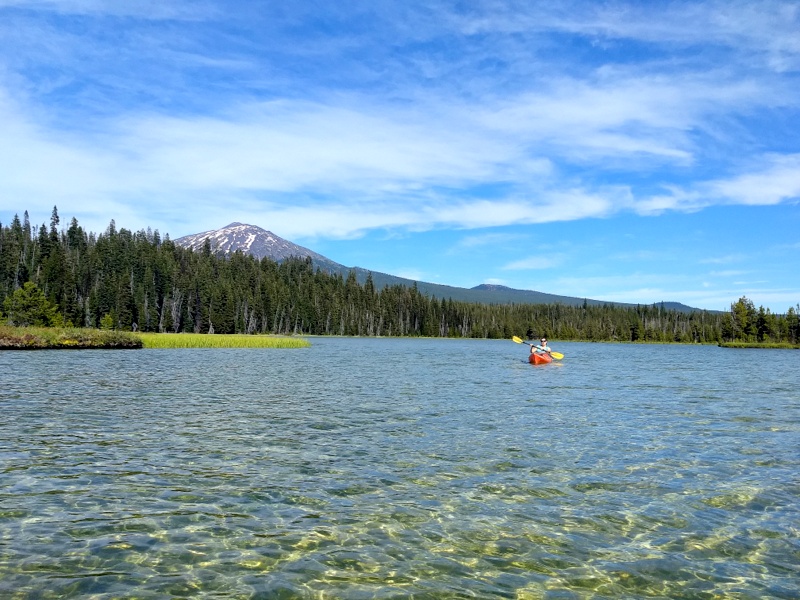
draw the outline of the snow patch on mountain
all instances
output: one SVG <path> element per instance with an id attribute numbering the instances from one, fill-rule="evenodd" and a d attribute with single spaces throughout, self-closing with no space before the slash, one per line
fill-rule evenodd
<path id="1" fill-rule="evenodd" d="M 250 254 L 259 259 L 266 257 L 279 262 L 290 257 L 304 258 L 309 257 L 316 262 L 324 264 L 333 262 L 323 256 L 308 249 L 288 241 L 271 232 L 256 226 L 234 222 L 222 228 L 185 236 L 174 240 L 177 245 L 198 251 L 202 250 L 208 238 L 213 254 L 230 254 L 239 250 L 246 254 Z"/>

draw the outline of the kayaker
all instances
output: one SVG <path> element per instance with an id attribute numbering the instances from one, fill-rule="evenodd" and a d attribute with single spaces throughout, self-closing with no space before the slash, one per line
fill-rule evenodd
<path id="1" fill-rule="evenodd" d="M 531 345 L 531 353 L 538 352 L 551 352 L 551 348 L 548 346 L 547 339 L 544 337 L 540 339 L 541 344 L 536 346 Z"/>

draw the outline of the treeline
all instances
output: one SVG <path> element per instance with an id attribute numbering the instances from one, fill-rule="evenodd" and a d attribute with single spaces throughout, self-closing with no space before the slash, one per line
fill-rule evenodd
<path id="1" fill-rule="evenodd" d="M 739 330 L 730 328 L 728 314 L 699 311 L 688 313 L 666 310 L 659 305 L 631 307 L 512 304 L 496 305 L 466 303 L 430 297 L 419 292 L 416 287 L 394 286 L 377 289 L 370 278 L 361 286 L 352 273 L 347 277 L 314 269 L 310 260 L 291 259 L 280 263 L 237 253 L 227 257 L 214 255 L 208 243 L 201 252 L 184 249 L 155 231 L 117 229 L 113 220 L 103 234 L 86 233 L 73 217 L 68 227 L 59 229 L 60 219 L 54 207 L 49 226 L 31 227 L 27 213 L 21 221 L 16 215 L 10 225 L 0 225 L 0 303 L 5 321 L 18 322 L 25 306 L 43 304 L 44 320 L 54 324 L 159 332 L 264 333 L 330 335 L 508 338 L 514 335 L 541 336 L 565 340 L 592 340 L 717 342 Z M 776 325 L 774 332 L 797 331 Z"/>
<path id="2" fill-rule="evenodd" d="M 775 314 L 762 306 L 757 310 L 751 300 L 744 296 L 731 305 L 731 309 L 723 321 L 722 334 L 723 341 L 737 341 L 749 343 L 779 344 L 781 343 L 800 344 L 800 305 L 788 309 L 787 313 L 783 315 Z"/>

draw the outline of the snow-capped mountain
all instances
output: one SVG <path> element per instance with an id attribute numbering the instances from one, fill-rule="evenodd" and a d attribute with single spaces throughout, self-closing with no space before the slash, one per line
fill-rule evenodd
<path id="1" fill-rule="evenodd" d="M 210 242 L 211 248 L 213 253 L 229 254 L 239 250 L 246 254 L 251 254 L 259 259 L 266 257 L 279 262 L 291 257 L 305 258 L 310 257 L 317 264 L 328 266 L 336 265 L 341 266 L 327 258 L 306 248 L 293 243 L 278 236 L 271 232 L 256 226 L 234 222 L 222 228 L 186 236 L 173 240 L 178 245 L 192 249 L 197 252 L 202 250 L 207 238 Z"/>

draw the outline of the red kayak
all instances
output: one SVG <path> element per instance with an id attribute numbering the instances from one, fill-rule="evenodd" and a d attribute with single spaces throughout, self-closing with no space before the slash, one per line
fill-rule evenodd
<path id="1" fill-rule="evenodd" d="M 534 352 L 529 355 L 529 363 L 536 365 L 551 363 L 553 359 L 551 355 L 547 353 Z"/>

